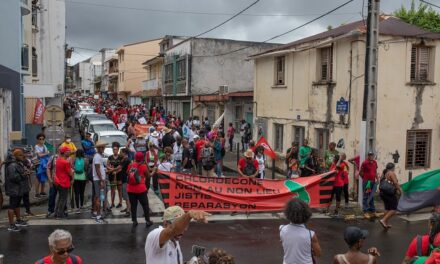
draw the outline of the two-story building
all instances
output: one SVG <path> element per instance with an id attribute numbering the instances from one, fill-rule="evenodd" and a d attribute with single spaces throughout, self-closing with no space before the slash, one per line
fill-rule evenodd
<path id="1" fill-rule="evenodd" d="M 212 123 L 221 115 L 225 113 L 224 123 L 234 122 L 247 117 L 248 121 L 252 124 L 253 104 L 254 60 L 246 60 L 251 55 L 273 47 L 277 44 L 209 38 L 190 38 L 170 47 L 165 52 L 162 91 L 166 110 L 179 116 L 185 120 L 191 116 L 197 116 L 201 119 L 207 117 Z"/>
<path id="2" fill-rule="evenodd" d="M 255 80 L 254 95 L 257 106 L 255 110 L 256 124 L 255 129 L 265 136 L 282 158 L 293 141 L 302 144 L 305 138 L 309 139 L 310 145 L 318 149 L 322 153 L 328 146 L 329 142 L 339 142 L 339 150 L 345 152 L 349 158 L 360 154 L 360 131 L 363 107 L 366 29 L 363 21 L 356 21 L 316 35 L 299 40 L 251 57 L 255 62 Z M 440 166 L 440 150 L 435 147 L 440 144 L 440 72 L 438 68 L 440 57 L 440 34 L 428 32 L 392 16 L 381 16 L 379 26 L 377 104 L 376 153 L 380 171 L 389 162 L 395 162 L 397 175 L 402 182 L 407 181 L 410 171 L 415 175 Z M 342 98 L 349 103 L 348 112 L 337 112 L 336 106 Z M 278 167 L 285 169 L 283 159 L 277 162 Z"/>

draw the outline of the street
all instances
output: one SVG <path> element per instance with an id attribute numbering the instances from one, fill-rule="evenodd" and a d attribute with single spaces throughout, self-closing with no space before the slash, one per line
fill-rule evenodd
<path id="1" fill-rule="evenodd" d="M 31 226 L 19 233 L 11 233 L 4 229 L 0 229 L 0 253 L 5 255 L 5 263 L 31 263 L 48 253 L 47 240 L 48 235 L 56 228 L 64 228 L 70 231 L 73 236 L 75 249 L 73 253 L 81 256 L 86 263 L 102 264 L 117 263 L 144 263 L 145 259 L 144 246 L 147 233 L 143 225 L 139 225 L 134 233 L 131 232 L 131 224 L 110 224 L 108 225 Z M 195 244 L 209 249 L 216 247 L 223 248 L 235 257 L 237 263 L 259 263 L 263 264 L 282 263 L 282 257 L 283 253 L 278 233 L 278 226 L 286 222 L 281 220 L 242 220 L 238 221 L 219 221 L 206 224 L 192 223 L 181 241 L 184 259 L 188 260 L 191 256 L 191 247 Z M 375 246 L 379 249 L 382 256 L 379 259 L 379 263 L 398 263 L 402 259 L 411 239 L 418 234 L 424 234 L 427 229 L 427 222 L 423 221 L 408 223 L 398 218 L 393 222 L 393 228 L 385 233 L 377 222 L 360 221 L 351 223 L 332 219 L 311 219 L 309 227 L 316 232 L 323 250 L 323 256 L 319 259 L 319 263 L 330 263 L 335 254 L 345 252 L 347 248 L 342 237 L 343 230 L 349 223 L 368 230 L 370 234 L 365 243 L 363 250 L 366 251 L 368 247 Z"/>

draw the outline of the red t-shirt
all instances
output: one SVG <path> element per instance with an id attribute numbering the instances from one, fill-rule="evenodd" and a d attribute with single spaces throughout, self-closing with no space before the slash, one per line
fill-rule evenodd
<path id="1" fill-rule="evenodd" d="M 127 174 L 133 166 L 138 168 L 138 172 L 141 179 L 140 183 L 135 185 L 127 184 L 127 192 L 132 193 L 142 193 L 147 191 L 147 189 L 145 183 L 145 172 L 148 168 L 146 164 L 145 163 L 139 164 L 135 162 L 133 162 L 128 166 L 127 170 Z"/>
<path id="2" fill-rule="evenodd" d="M 51 257 L 52 256 L 47 256 L 43 258 L 43 264 L 53 264 Z M 82 264 L 82 260 L 79 256 L 75 256 L 77 260 L 77 262 L 78 264 Z M 66 264 L 73 264 L 73 262 L 71 258 L 72 257 L 69 257 L 66 262 Z M 40 262 L 38 261 L 36 262 L 34 263 L 36 264 L 40 264 Z"/>
<path id="3" fill-rule="evenodd" d="M 246 158 L 242 158 L 239 161 L 238 166 L 242 172 L 246 165 Z M 257 172 L 258 170 L 259 164 L 257 160 L 255 159 L 253 159 L 253 164 L 256 170 Z"/>
<path id="4" fill-rule="evenodd" d="M 407 250 L 406 255 L 406 256 L 411 258 L 417 256 L 417 235 L 411 242 Z M 427 235 L 423 235 L 422 238 L 422 252 L 423 256 L 427 256 L 428 255 L 429 243 L 429 236 Z"/>
<path id="5" fill-rule="evenodd" d="M 370 160 L 365 160 L 362 164 L 360 171 L 363 172 L 363 180 L 366 181 L 370 180 L 371 181 L 375 181 L 377 173 L 377 169 L 378 169 L 377 163 L 375 160 L 369 161 Z"/>
<path id="6" fill-rule="evenodd" d="M 60 157 L 56 160 L 55 171 L 55 175 L 54 179 L 55 183 L 56 184 L 64 188 L 70 188 L 71 179 L 68 173 L 72 171 L 71 165 L 69 161 L 61 157 Z"/>
<path id="7" fill-rule="evenodd" d="M 348 178 L 348 172 L 347 174 L 348 168 L 348 164 L 347 166 L 346 162 L 341 162 L 339 169 L 337 169 L 336 168 L 336 164 L 332 164 L 330 168 L 330 170 L 335 169 L 337 173 L 336 174 L 334 184 L 335 187 L 343 187 L 346 181 L 347 181 L 348 184 L 348 180 L 345 178 Z"/>
<path id="8" fill-rule="evenodd" d="M 197 141 L 195 145 L 196 146 L 197 160 L 200 161 L 201 159 L 201 155 L 202 155 L 201 151 L 205 144 L 206 144 L 205 140 L 201 139 Z"/>

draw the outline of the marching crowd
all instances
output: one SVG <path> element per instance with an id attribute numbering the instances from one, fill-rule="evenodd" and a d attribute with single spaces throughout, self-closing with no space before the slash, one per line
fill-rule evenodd
<path id="1" fill-rule="evenodd" d="M 162 107 L 146 108 L 142 105 L 130 106 L 122 100 L 89 101 L 96 113 L 103 113 L 117 125 L 121 124 L 128 137 L 125 145 L 115 142 L 111 143 L 112 155 L 105 158 L 104 150 L 109 144 L 100 140 L 93 142 L 90 132 L 85 134 L 80 147 L 74 144 L 70 135 L 66 135 L 63 143 L 55 147 L 46 140 L 44 128 L 38 136 L 33 152 L 20 148 L 13 149 L 4 164 L 6 168 L 5 187 L 10 205 L 8 212 L 9 231 L 18 231 L 29 224 L 21 216 L 19 207 L 22 200 L 28 215 L 32 215 L 29 204 L 30 176 L 34 169 L 37 180 L 34 187 L 36 198 L 48 196 L 48 217 L 63 219 L 68 217 L 67 206 L 70 197 L 72 213 L 85 212 L 86 186 L 90 181 L 92 202 L 91 217 L 99 224 L 106 223 L 105 216 L 118 209 L 125 217 L 131 217 L 134 229 L 137 225 L 137 204 L 142 206 L 147 228 L 151 226 L 147 193 L 150 188 L 160 197 L 159 171 L 172 171 L 211 177 L 223 177 L 223 160 L 227 150 L 234 151 L 236 129 L 231 122 L 225 130 L 222 123 L 211 124 L 207 118 L 201 121 L 197 118 L 182 119 L 174 113 L 166 113 Z M 329 171 L 336 171 L 331 200 L 336 199 L 335 215 L 339 213 L 343 193 L 346 207 L 349 202 L 349 163 L 354 165 L 356 178 L 362 177 L 363 211 L 366 218 L 377 217 L 374 201 L 374 194 L 378 189 L 385 206 L 385 215 L 378 221 L 385 230 L 391 228 L 389 221 L 397 209 L 397 194 L 401 192 L 394 169 L 394 163 L 388 163 L 382 174 L 377 174 L 378 166 L 373 152 L 368 153 L 368 158 L 361 165 L 359 156 L 348 160 L 345 154 L 336 150 L 337 143 L 331 142 L 323 157 L 305 139 L 301 146 L 294 141 L 286 153 L 286 178 L 306 177 Z M 201 211 L 184 212 L 180 207 L 174 206 L 166 209 L 163 218 L 163 225 L 149 233 L 145 247 L 147 263 L 184 263 L 178 241 L 192 219 L 205 222 L 209 214 Z M 312 263 L 312 259 L 320 255 L 321 250 L 316 233 L 304 226 L 311 216 L 307 203 L 294 199 L 286 205 L 285 216 L 292 223 L 280 227 L 280 235 L 284 251 L 284 263 Z M 254 143 L 250 124 L 243 119 L 239 128 L 243 157 L 238 161 L 237 171 L 240 176 L 265 178 L 266 164 L 265 148 Z M 369 249 L 367 255 L 360 251 L 368 232 L 355 227 L 348 227 L 343 236 L 350 251 L 335 256 L 334 263 L 374 263 L 379 253 L 376 248 Z M 49 238 L 50 252 L 66 257 L 73 249 L 71 236 L 67 231 L 57 230 Z M 233 263 L 233 257 L 216 248 L 203 261 L 203 255 L 195 263 Z M 437 246 L 440 217 L 435 213 L 430 221 L 430 236 L 421 238 L 424 244 Z M 79 123 L 79 104 L 72 100 L 66 100 L 64 110 L 74 125 Z M 137 132 L 136 126 L 141 118 L 149 127 L 147 132 Z M 405 259 L 406 263 L 419 254 L 413 250 L 414 240 Z M 209 262 L 210 256 L 222 255 L 225 262 Z M 63 240 L 71 243 L 61 250 L 56 243 Z M 47 182 L 50 186 L 46 194 Z"/>

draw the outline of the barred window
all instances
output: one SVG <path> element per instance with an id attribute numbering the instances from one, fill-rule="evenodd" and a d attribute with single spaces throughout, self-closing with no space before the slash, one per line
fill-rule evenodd
<path id="1" fill-rule="evenodd" d="M 407 138 L 406 161 L 406 169 L 430 168 L 431 143 L 431 138 L 432 130 L 407 130 Z"/>
<path id="2" fill-rule="evenodd" d="M 282 152 L 283 152 L 283 131 L 284 125 L 282 124 L 274 124 L 274 147 L 275 151 Z"/>
<path id="3" fill-rule="evenodd" d="M 279 56 L 281 57 L 275 57 L 275 80 L 274 84 L 277 85 L 284 85 L 285 83 L 285 57 L 283 56 Z"/>
<path id="4" fill-rule="evenodd" d="M 326 47 L 328 48 L 324 48 L 320 49 L 320 54 L 321 58 L 320 65 L 320 80 L 323 81 L 332 81 L 332 77 L 333 57 L 333 48 L 331 47 Z"/>
<path id="5" fill-rule="evenodd" d="M 429 81 L 429 76 L 430 47 L 424 46 L 413 46 L 411 52 L 411 64 L 410 77 L 411 81 Z"/>

